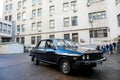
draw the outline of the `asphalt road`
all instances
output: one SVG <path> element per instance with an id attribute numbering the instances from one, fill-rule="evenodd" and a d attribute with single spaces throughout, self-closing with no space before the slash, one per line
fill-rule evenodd
<path id="1" fill-rule="evenodd" d="M 35 65 L 31 62 L 29 54 L 28 53 L 24 54 L 26 53 L 22 54 L 18 54 L 6 55 L 0 55 L 0 80 L 120 80 L 120 54 L 112 55 L 106 54 L 104 55 L 108 58 L 106 62 L 104 62 L 102 66 L 100 65 L 97 67 L 91 70 L 85 70 L 75 71 L 70 75 L 63 75 L 56 66 L 52 66 L 44 63 L 39 63 L 41 64 L 37 66 Z"/>

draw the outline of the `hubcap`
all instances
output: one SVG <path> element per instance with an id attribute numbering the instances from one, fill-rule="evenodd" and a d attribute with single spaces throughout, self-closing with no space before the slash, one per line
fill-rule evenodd
<path id="1" fill-rule="evenodd" d="M 69 73 L 70 69 L 70 66 L 68 62 L 63 62 L 62 69 L 64 73 Z"/>
<path id="2" fill-rule="evenodd" d="M 33 62 L 36 63 L 37 59 L 35 56 Z"/>

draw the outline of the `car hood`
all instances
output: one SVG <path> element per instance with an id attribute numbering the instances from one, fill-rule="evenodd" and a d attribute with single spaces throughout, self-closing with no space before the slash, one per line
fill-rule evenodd
<path id="1" fill-rule="evenodd" d="M 71 48 L 65 47 L 67 48 L 60 48 L 57 50 L 57 54 L 61 55 L 72 56 L 80 56 L 84 54 L 97 53 L 101 53 L 101 51 L 98 51 L 92 48 L 81 47 L 75 48 Z"/>
<path id="2" fill-rule="evenodd" d="M 95 48 L 83 47 L 78 47 L 76 48 L 67 48 L 65 49 L 76 51 L 84 54 L 87 53 L 100 53 L 102 52 L 95 49 Z"/>

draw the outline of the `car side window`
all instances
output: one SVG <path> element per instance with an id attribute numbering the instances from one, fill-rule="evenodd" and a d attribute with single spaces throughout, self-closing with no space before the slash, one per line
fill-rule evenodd
<path id="1" fill-rule="evenodd" d="M 38 48 L 45 48 L 45 45 L 46 41 L 41 41 L 39 45 L 38 44 Z"/>
<path id="2" fill-rule="evenodd" d="M 54 46 L 53 42 L 50 40 L 49 39 L 46 43 L 46 48 L 51 48 L 51 50 Z"/>

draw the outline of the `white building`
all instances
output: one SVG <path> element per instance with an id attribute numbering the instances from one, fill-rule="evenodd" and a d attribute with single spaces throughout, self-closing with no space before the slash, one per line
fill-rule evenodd
<path id="1" fill-rule="evenodd" d="M 0 43 L 5 42 L 10 42 L 12 39 L 12 22 L 11 22 L 4 20 L 0 19 Z"/>
<path id="2" fill-rule="evenodd" d="M 117 38 L 120 34 L 120 0 L 5 0 L 4 5 L 4 17 L 7 21 L 8 20 L 16 21 L 16 27 L 17 25 L 16 32 L 16 40 L 26 45 L 35 46 L 35 45 L 40 39 L 51 38 L 61 38 L 70 39 L 74 41 L 78 42 L 82 45 L 93 43 L 96 44 L 101 44 L 101 43 L 114 40 L 114 38 Z"/>

